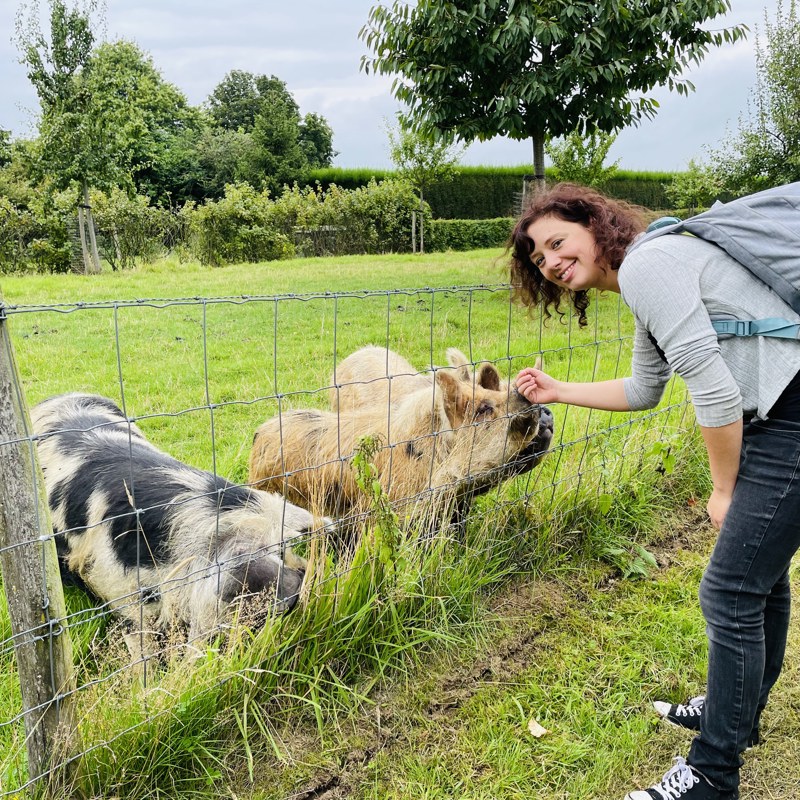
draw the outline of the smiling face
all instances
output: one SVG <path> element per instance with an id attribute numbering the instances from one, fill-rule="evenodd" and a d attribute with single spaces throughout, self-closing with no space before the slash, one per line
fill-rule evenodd
<path id="1" fill-rule="evenodd" d="M 548 215 L 539 218 L 529 225 L 525 232 L 533 244 L 530 256 L 531 263 L 538 268 L 546 280 L 558 286 L 574 292 L 595 288 L 619 292 L 617 272 L 610 269 L 597 259 L 595 238 L 589 229 L 580 223 L 565 221 L 554 215 Z"/>

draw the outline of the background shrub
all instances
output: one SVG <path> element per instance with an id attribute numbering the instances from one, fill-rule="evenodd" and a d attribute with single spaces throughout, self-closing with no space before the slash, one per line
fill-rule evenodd
<path id="1" fill-rule="evenodd" d="M 432 224 L 431 249 L 439 251 L 453 250 L 460 251 L 503 246 L 509 238 L 514 224 L 514 219 L 509 216 L 486 220 L 473 220 L 469 219 L 455 220 L 435 219 Z"/>
<path id="2" fill-rule="evenodd" d="M 277 229 L 272 218 L 270 197 L 268 191 L 258 192 L 248 184 L 230 184 L 225 187 L 224 197 L 216 201 L 208 201 L 194 209 L 190 216 L 190 248 L 193 255 L 202 263 L 213 266 L 218 266 L 228 263 L 267 261 L 293 257 L 295 253 L 293 244 L 288 237 Z"/>
<path id="3" fill-rule="evenodd" d="M 98 192 L 91 195 L 95 221 L 98 231 L 98 245 L 101 255 L 116 270 L 135 266 L 137 260 L 150 263 L 175 245 L 175 216 L 167 209 L 151 206 L 149 197 L 138 195 L 131 197 L 119 189 L 115 189 L 108 195 Z"/>

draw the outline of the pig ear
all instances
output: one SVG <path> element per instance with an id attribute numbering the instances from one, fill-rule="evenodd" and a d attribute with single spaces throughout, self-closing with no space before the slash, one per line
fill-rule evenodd
<path id="1" fill-rule="evenodd" d="M 452 347 L 447 349 L 446 353 L 448 364 L 457 370 L 456 374 L 459 379 L 463 381 L 467 381 L 471 380 L 469 369 L 469 362 L 465 354 L 457 348 Z"/>
<path id="2" fill-rule="evenodd" d="M 460 395 L 460 391 L 459 380 L 455 377 L 447 369 L 441 369 L 436 371 L 436 381 L 441 391 L 443 402 L 445 412 L 452 427 L 455 428 L 460 425 L 458 410 L 458 403 Z"/>
<path id="3" fill-rule="evenodd" d="M 485 362 L 480 365 L 477 384 L 486 389 L 492 391 L 499 391 L 500 387 L 500 375 L 495 365 L 490 362 Z"/>
<path id="4" fill-rule="evenodd" d="M 536 358 L 536 360 L 534 366 L 534 368 L 538 370 L 542 370 L 543 368 L 543 362 L 542 357 L 541 355 Z"/>

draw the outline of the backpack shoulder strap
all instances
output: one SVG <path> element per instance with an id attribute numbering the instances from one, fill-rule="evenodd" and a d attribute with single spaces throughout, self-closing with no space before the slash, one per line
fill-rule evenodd
<path id="1" fill-rule="evenodd" d="M 800 313 L 800 196 L 800 181 L 735 199 L 725 204 L 718 202 L 707 211 L 679 222 L 656 227 L 641 237 L 629 248 L 629 252 L 653 238 L 670 233 L 689 233 L 718 245 L 782 297 L 796 312 Z"/>

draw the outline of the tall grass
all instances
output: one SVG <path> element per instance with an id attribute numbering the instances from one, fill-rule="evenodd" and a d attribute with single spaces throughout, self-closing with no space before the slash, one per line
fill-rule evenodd
<path id="1" fill-rule="evenodd" d="M 684 492 L 703 478 L 692 462 L 691 421 L 683 388 L 673 383 L 657 412 L 640 415 L 602 413 L 557 406 L 554 451 L 532 472 L 477 500 L 465 529 L 424 537 L 398 527 L 389 514 L 375 514 L 349 557 L 336 556 L 322 539 L 308 543 L 309 575 L 302 609 L 252 630 L 245 625 L 234 626 L 190 663 L 176 656 L 142 682 L 129 671 L 117 624 L 95 610 L 82 592 L 68 594 L 79 681 L 77 700 L 82 748 L 70 770 L 70 790 L 75 797 L 122 796 L 131 798 L 213 796 L 230 766 L 231 749 L 243 751 L 251 773 L 255 751 L 273 740 L 276 723 L 290 715 L 313 720 L 321 740 L 334 734 L 336 717 L 356 707 L 387 675 L 398 675 L 436 648 L 451 646 L 475 634 L 485 595 L 520 571 L 548 575 L 579 559 L 603 559 L 627 575 L 644 575 L 649 567 L 648 538 L 669 498 L 659 486 L 664 473 L 687 475 Z M 494 250 L 471 253 L 332 259 L 207 270 L 171 262 L 158 269 L 89 278 L 73 276 L 6 279 L 3 287 L 28 403 L 71 389 L 98 392 L 121 402 L 156 444 L 182 460 L 244 482 L 252 431 L 266 417 L 290 407 L 325 407 L 335 362 L 366 343 L 391 346 L 420 368 L 443 362 L 445 347 L 457 346 L 474 359 L 493 359 L 508 379 L 540 353 L 552 374 L 579 381 L 624 375 L 629 357 L 631 321 L 616 297 L 597 298 L 588 330 L 544 324 L 513 307 Z M 22 725 L 0 726 L 0 780 L 6 793 L 25 782 L 25 761 Z M 20 707 L 12 654 L 7 646 L 1 654 L 0 706 L 12 720 Z M 7 612 L 0 607 L 0 628 L 9 642 Z"/>

